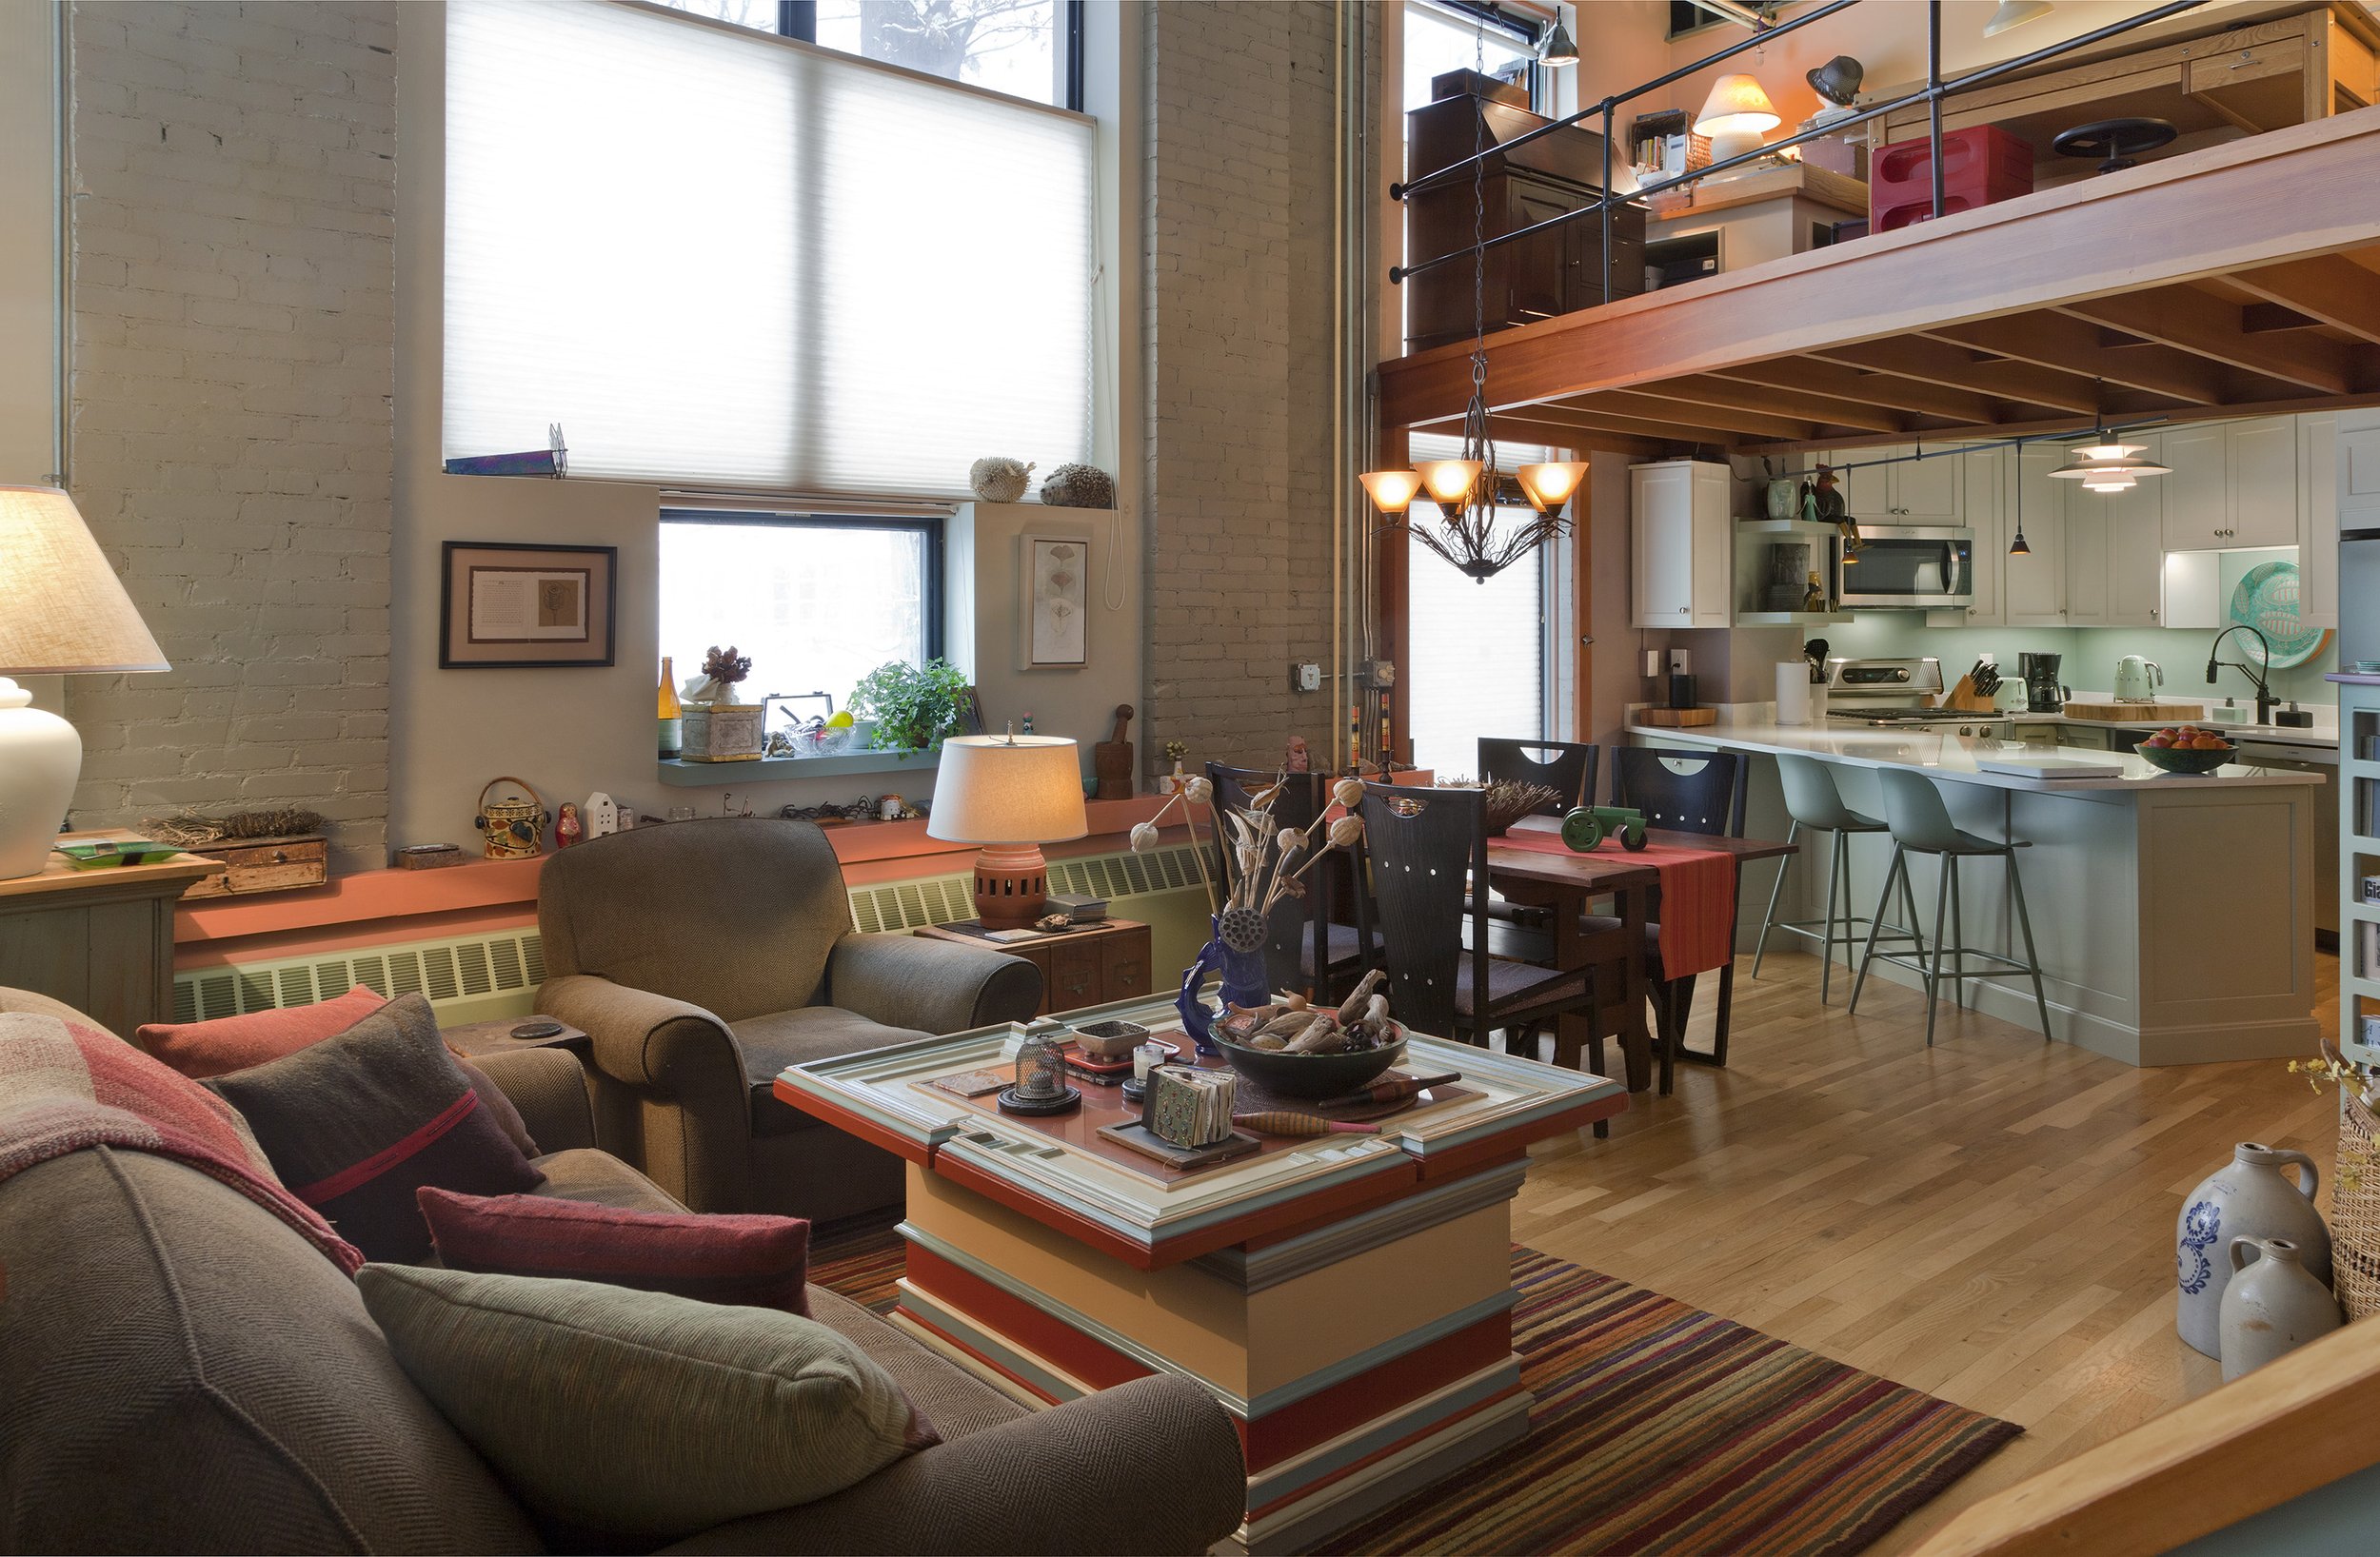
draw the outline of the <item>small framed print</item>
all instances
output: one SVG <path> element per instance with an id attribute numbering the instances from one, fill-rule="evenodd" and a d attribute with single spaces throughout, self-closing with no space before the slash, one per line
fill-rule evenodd
<path id="1" fill-rule="evenodd" d="M 1019 539 L 1022 557 L 1024 650 L 1022 669 L 1080 669 L 1087 664 L 1087 580 L 1090 543 L 1088 536 L 1024 535 Z"/>
<path id="2" fill-rule="evenodd" d="M 495 668 L 606 667 L 614 664 L 616 547 L 446 542 L 443 547 L 440 668 Z"/>

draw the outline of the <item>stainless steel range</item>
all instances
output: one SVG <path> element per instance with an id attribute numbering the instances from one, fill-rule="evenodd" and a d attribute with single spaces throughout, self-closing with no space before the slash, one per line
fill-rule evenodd
<path id="1" fill-rule="evenodd" d="M 1828 720 L 1878 727 L 1919 726 L 1965 736 L 2013 739 L 2016 732 L 2013 718 L 2004 714 L 1948 710 L 1936 705 L 1947 688 L 1939 660 L 1928 658 L 1830 659 L 1827 662 Z"/>

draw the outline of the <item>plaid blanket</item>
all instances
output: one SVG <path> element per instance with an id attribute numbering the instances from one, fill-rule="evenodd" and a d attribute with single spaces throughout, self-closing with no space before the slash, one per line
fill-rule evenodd
<path id="1" fill-rule="evenodd" d="M 0 1014 L 0 1181 L 43 1161 L 92 1146 L 105 1145 L 163 1154 L 225 1183 L 288 1223 L 349 1275 L 363 1264 L 362 1252 L 337 1235 L 323 1218 L 283 1188 L 238 1111 L 205 1088 L 114 1037 L 41 1014 Z"/>

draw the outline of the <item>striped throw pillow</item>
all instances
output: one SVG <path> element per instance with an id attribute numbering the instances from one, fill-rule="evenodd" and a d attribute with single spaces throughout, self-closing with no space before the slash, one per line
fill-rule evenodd
<path id="1" fill-rule="evenodd" d="M 425 1186 L 417 1198 L 442 1263 L 450 1270 L 573 1279 L 664 1292 L 705 1302 L 772 1309 L 806 1316 L 806 1255 L 811 1225 L 806 1220 L 762 1214 L 699 1214 L 650 1212 L 523 1194 L 478 1196 Z"/>

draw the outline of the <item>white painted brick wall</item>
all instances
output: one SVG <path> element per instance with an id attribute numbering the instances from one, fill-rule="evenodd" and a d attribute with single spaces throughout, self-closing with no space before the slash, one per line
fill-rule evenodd
<path id="1" fill-rule="evenodd" d="M 185 806 L 211 811 L 302 803 L 333 818 L 335 870 L 387 864 L 396 24 L 392 0 L 83 4 L 72 12 L 72 493 L 175 668 L 163 676 L 69 678 L 69 710 L 88 747 L 73 818 L 78 826 L 127 824 Z"/>
<path id="2" fill-rule="evenodd" d="M 1334 722 L 1347 717 L 1342 698 L 1289 690 L 1292 660 L 1331 660 L 1330 434 L 1334 8 L 1323 0 L 1172 0 L 1145 10 L 1142 115 L 1148 151 L 1143 343 L 1150 390 L 1146 434 L 1149 529 L 1148 719 L 1140 744 L 1157 761 L 1167 739 L 1184 740 L 1194 759 L 1274 765 L 1293 734 L 1326 755 Z"/>

